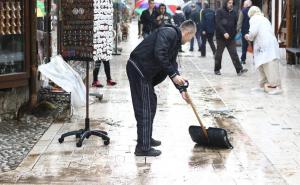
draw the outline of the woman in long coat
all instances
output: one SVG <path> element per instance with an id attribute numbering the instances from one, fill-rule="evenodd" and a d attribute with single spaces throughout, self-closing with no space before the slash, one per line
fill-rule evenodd
<path id="1" fill-rule="evenodd" d="M 281 82 L 279 70 L 279 58 L 280 60 L 279 51 L 279 46 L 272 27 L 270 21 L 266 18 L 264 16 L 260 9 L 256 6 L 252 6 L 249 10 L 248 14 L 250 18 L 250 25 L 249 34 L 245 34 L 245 39 L 254 43 L 253 48 L 254 60 L 255 68 L 258 69 L 260 76 L 259 82 L 259 86 L 258 90 L 263 90 L 269 94 L 279 94 L 282 92 L 281 87 Z"/>

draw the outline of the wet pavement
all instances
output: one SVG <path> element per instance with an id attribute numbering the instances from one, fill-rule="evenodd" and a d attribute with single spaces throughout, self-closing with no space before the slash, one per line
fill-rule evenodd
<path id="1" fill-rule="evenodd" d="M 94 136 L 84 141 L 82 148 L 77 148 L 75 137 L 66 138 L 62 144 L 57 143 L 61 133 L 84 128 L 85 109 L 76 110 L 70 122 L 54 123 L 43 136 L 16 170 L 0 174 L 0 183 L 35 184 L 102 184 L 106 185 L 129 184 L 136 185 L 181 184 L 226 184 L 230 185 L 243 184 L 262 184 L 295 185 L 300 183 L 300 128 L 299 124 L 300 112 L 300 71 L 299 67 L 284 65 L 284 60 L 280 67 L 283 78 L 283 87 L 284 91 L 283 95 L 272 96 L 257 92 L 253 93 L 249 90 L 256 85 L 257 77 L 250 60 L 245 66 L 250 70 L 246 75 L 239 77 L 234 73 L 234 69 L 227 52 L 224 52 L 222 75 L 217 77 L 213 73 L 213 58 L 209 48 L 207 58 L 201 58 L 199 52 L 188 52 L 187 45 L 180 59 L 181 72 L 190 82 L 189 92 L 205 124 L 209 126 L 225 128 L 228 132 L 230 140 L 234 147 L 232 150 L 206 148 L 195 145 L 189 136 L 188 129 L 189 125 L 198 125 L 197 120 L 190 107 L 182 99 L 170 80 L 166 80 L 155 89 L 158 96 L 158 108 L 154 124 L 154 138 L 162 141 L 162 145 L 158 148 L 162 151 L 162 155 L 156 158 L 135 157 L 134 152 L 136 141 L 136 129 L 127 77 L 125 71 L 126 60 L 137 43 L 136 36 L 136 25 L 132 25 L 129 40 L 121 44 L 123 51 L 121 56 L 115 56 L 111 63 L 112 77 L 118 82 L 117 86 L 97 90 L 91 87 L 91 91 L 98 91 L 104 94 L 104 98 L 101 103 L 95 98 L 91 98 L 90 107 L 91 128 L 107 130 L 111 139 L 110 145 L 105 146 L 102 140 Z M 103 68 L 99 80 L 105 81 Z"/>

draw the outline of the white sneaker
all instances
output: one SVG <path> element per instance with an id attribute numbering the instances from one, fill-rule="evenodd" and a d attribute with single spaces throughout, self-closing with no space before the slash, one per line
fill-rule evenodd
<path id="1" fill-rule="evenodd" d="M 269 95 L 277 95 L 282 93 L 283 92 L 282 89 L 277 87 L 276 89 L 275 87 L 275 89 L 268 92 Z"/>
<path id="2" fill-rule="evenodd" d="M 264 88 L 262 87 L 253 87 L 255 88 L 251 88 L 251 92 L 264 92 Z"/>

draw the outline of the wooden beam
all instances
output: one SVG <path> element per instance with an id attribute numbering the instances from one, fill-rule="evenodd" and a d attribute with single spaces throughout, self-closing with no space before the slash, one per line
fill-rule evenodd
<path id="1" fill-rule="evenodd" d="M 292 45 L 292 0 L 286 0 L 287 5 L 286 18 L 287 35 L 287 39 L 286 44 L 287 47 L 291 47 Z"/>
<path id="2" fill-rule="evenodd" d="M 279 7 L 279 2 L 278 1 L 280 0 L 275 0 L 275 18 L 274 22 L 275 20 L 274 25 L 274 33 L 277 33 L 278 31 L 279 26 L 278 25 L 279 19 L 278 14 L 279 16 L 279 10 L 280 12 Z"/>

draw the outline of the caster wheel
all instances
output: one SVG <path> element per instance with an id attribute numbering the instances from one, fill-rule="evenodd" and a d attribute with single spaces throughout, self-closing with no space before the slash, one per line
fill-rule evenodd
<path id="1" fill-rule="evenodd" d="M 111 140 L 105 140 L 104 143 L 104 145 L 109 145 L 110 141 Z"/>
<path id="2" fill-rule="evenodd" d="M 90 135 L 87 135 L 86 138 L 89 139 Z"/>
<path id="3" fill-rule="evenodd" d="M 58 139 L 59 143 L 62 143 L 64 140 L 64 138 L 60 138 Z"/>
<path id="4" fill-rule="evenodd" d="M 82 136 L 80 134 L 76 134 L 76 138 L 80 138 Z"/>
<path id="5" fill-rule="evenodd" d="M 77 147 L 81 147 L 82 145 L 82 143 L 81 142 L 77 142 L 76 145 Z"/>

